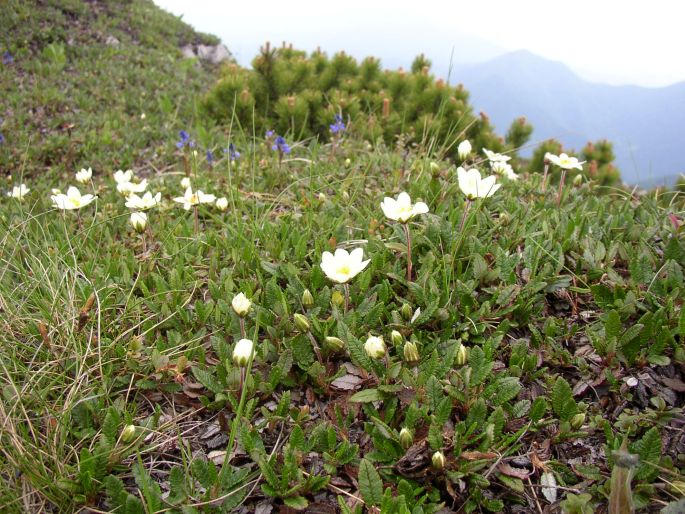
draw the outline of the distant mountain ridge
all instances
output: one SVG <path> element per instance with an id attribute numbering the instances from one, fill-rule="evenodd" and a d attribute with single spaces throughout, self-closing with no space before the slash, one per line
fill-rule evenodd
<path id="1" fill-rule="evenodd" d="M 561 141 L 565 147 L 579 150 L 589 141 L 605 138 L 614 143 L 617 164 L 625 182 L 645 186 L 673 183 L 680 173 L 685 172 L 685 82 L 659 88 L 651 88 L 636 86 L 616 86 L 592 83 L 582 79 L 562 63 L 548 60 L 526 51 L 518 51 L 498 56 L 483 63 L 458 67 L 453 73 L 453 82 L 462 82 L 471 95 L 471 101 L 476 109 L 486 112 L 499 131 L 504 132 L 514 118 L 524 116 L 534 125 L 531 142 L 538 142 L 551 138 Z"/>

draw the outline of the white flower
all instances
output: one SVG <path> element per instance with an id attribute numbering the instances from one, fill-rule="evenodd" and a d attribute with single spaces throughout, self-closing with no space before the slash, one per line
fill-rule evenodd
<path id="1" fill-rule="evenodd" d="M 155 206 L 160 203 L 161 199 L 161 194 L 159 191 L 154 197 L 151 192 L 147 192 L 141 197 L 134 193 L 131 194 L 125 204 L 125 206 L 131 209 L 140 210 L 146 210 L 151 208 Z"/>
<path id="2" fill-rule="evenodd" d="M 500 161 L 501 162 L 505 162 L 511 159 L 511 157 L 494 152 L 487 149 L 483 148 L 483 151 L 486 155 L 489 161 L 494 162 Z"/>
<path id="3" fill-rule="evenodd" d="M 357 248 L 349 253 L 343 249 L 337 249 L 334 255 L 327 251 L 322 254 L 321 268 L 329 279 L 337 283 L 344 284 L 366 268 L 370 260 L 363 261 L 363 248 Z"/>
<path id="4" fill-rule="evenodd" d="M 463 161 L 464 160 L 469 156 L 472 151 L 472 147 L 471 143 L 467 140 L 464 140 L 459 144 L 457 149 L 458 153 L 459 159 Z"/>
<path id="5" fill-rule="evenodd" d="M 412 205 L 410 197 L 406 192 L 401 192 L 396 200 L 386 196 L 381 204 L 381 208 L 386 216 L 391 220 L 398 221 L 405 223 L 415 216 L 421 214 L 427 213 L 429 209 L 425 203 L 421 202 Z"/>
<path id="6" fill-rule="evenodd" d="M 217 208 L 221 211 L 226 211 L 228 207 L 228 201 L 226 197 L 222 197 L 222 198 L 217 199 L 215 204 Z"/>
<path id="7" fill-rule="evenodd" d="M 130 195 L 132 193 L 141 193 L 145 191 L 148 185 L 147 179 L 143 179 L 140 183 L 126 182 L 119 182 L 117 185 L 117 191 L 126 196 Z"/>
<path id="8" fill-rule="evenodd" d="M 196 206 L 203 203 L 213 203 L 216 199 L 215 195 L 211 194 L 206 194 L 200 191 L 193 192 L 191 188 L 188 186 L 183 197 L 178 197 L 174 198 L 174 202 L 182 203 L 185 210 L 189 210 L 191 207 Z"/>
<path id="9" fill-rule="evenodd" d="M 518 180 L 518 175 L 514 171 L 512 166 L 506 162 L 500 161 L 492 161 L 491 164 L 491 168 L 493 172 L 510 180 Z"/>
<path id="10" fill-rule="evenodd" d="M 232 355 L 234 363 L 239 366 L 243 367 L 247 365 L 250 359 L 254 352 L 254 345 L 252 341 L 248 339 L 242 339 L 237 342 Z"/>
<path id="11" fill-rule="evenodd" d="M 21 201 L 26 195 L 30 190 L 26 185 L 22 183 L 18 186 L 14 186 L 11 191 L 7 193 L 7 196 L 14 198 Z"/>
<path id="12" fill-rule="evenodd" d="M 118 184 L 120 183 L 124 183 L 129 182 L 132 180 L 133 176 L 133 171 L 129 169 L 125 171 L 119 170 L 113 174 L 113 176 L 115 180 Z"/>
<path id="13" fill-rule="evenodd" d="M 181 187 L 185 189 L 191 187 L 191 181 L 189 177 L 184 177 L 181 181 Z"/>
<path id="14" fill-rule="evenodd" d="M 368 356 L 374 359 L 379 359 L 386 355 L 386 349 L 385 344 L 382 337 L 370 336 L 367 340 L 364 345 L 364 349 Z"/>
<path id="15" fill-rule="evenodd" d="M 577 158 L 568 156 L 566 153 L 562 153 L 558 156 L 548 153 L 545 157 L 551 162 L 556 165 L 563 169 L 568 170 L 573 169 L 577 169 L 582 171 L 582 165 L 586 161 L 579 162 Z"/>
<path id="16" fill-rule="evenodd" d="M 501 184 L 495 184 L 496 179 L 494 175 L 482 179 L 480 173 L 477 169 L 472 168 L 467 171 L 460 167 L 457 169 L 459 187 L 469 200 L 473 200 L 477 198 L 486 198 L 492 196 L 501 186 Z"/>
<path id="17" fill-rule="evenodd" d="M 61 190 L 58 188 L 52 188 L 51 191 L 52 195 L 56 195 L 61 194 Z"/>
<path id="18" fill-rule="evenodd" d="M 147 215 L 143 212 L 133 212 L 130 217 L 130 222 L 132 226 L 137 232 L 142 233 L 145 229 L 147 221 Z"/>
<path id="19" fill-rule="evenodd" d="M 76 181 L 80 182 L 78 183 L 86 184 L 91 180 L 92 176 L 92 169 L 90 168 L 87 169 L 83 168 L 75 174 Z"/>
<path id="20" fill-rule="evenodd" d="M 241 317 L 245 317 L 248 313 L 252 303 L 245 295 L 245 294 L 241 292 L 233 298 L 232 303 L 232 307 L 236 314 Z"/>
<path id="21" fill-rule="evenodd" d="M 66 195 L 61 193 L 51 196 L 54 206 L 63 210 L 70 210 L 79 209 L 91 203 L 95 199 L 95 195 L 89 194 L 81 195 L 80 191 L 75 187 L 71 186 L 68 190 Z"/>

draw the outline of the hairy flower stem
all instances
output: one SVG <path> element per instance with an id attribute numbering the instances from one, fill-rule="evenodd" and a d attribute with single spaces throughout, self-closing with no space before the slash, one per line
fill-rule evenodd
<path id="1" fill-rule="evenodd" d="M 241 367 L 241 383 L 238 408 L 236 410 L 229 436 L 229 440 L 226 449 L 226 454 L 219 473 L 219 479 L 213 489 L 213 496 L 216 497 L 219 493 L 219 488 L 222 483 L 225 475 L 231 468 L 230 463 L 234 445 L 239 426 L 243 414 L 246 401 L 247 392 L 247 388 L 243 386 L 246 377 L 251 371 L 255 353 L 253 350 L 246 367 Z M 254 340 L 258 340 L 259 326 L 258 322 L 254 332 Z"/>
<path id="2" fill-rule="evenodd" d="M 412 281 L 412 266 L 411 243 L 411 239 L 410 232 L 408 227 L 408 223 L 404 223 L 403 226 L 405 233 L 407 244 L 407 281 L 410 282 Z"/>
<path id="3" fill-rule="evenodd" d="M 146 254 L 147 252 L 147 246 L 146 235 L 144 231 L 141 235 L 142 242 L 142 246 L 143 254 Z"/>
<path id="4" fill-rule="evenodd" d="M 557 207 L 561 206 L 560 205 L 563 192 L 563 187 L 565 179 L 566 173 L 566 169 L 562 169 L 557 198 Z"/>
<path id="5" fill-rule="evenodd" d="M 464 209 L 459 229 L 459 232 L 462 233 L 469 210 L 473 200 L 467 199 Z"/>
<path id="6" fill-rule="evenodd" d="M 241 339 L 242 337 L 244 339 L 248 337 L 246 335 L 245 322 L 243 317 L 240 317 L 239 319 L 241 334 Z"/>
<path id="7" fill-rule="evenodd" d="M 313 349 L 316 355 L 319 362 L 323 365 L 323 358 L 319 347 L 314 336 L 310 333 L 312 332 L 307 332 L 307 336 L 308 336 L 312 344 Z"/>
<path id="8" fill-rule="evenodd" d="M 194 228 L 196 237 L 199 233 L 199 207 L 196 205 L 194 208 Z"/>
<path id="9" fill-rule="evenodd" d="M 344 311 L 346 314 L 349 308 L 349 285 L 347 284 L 343 284 L 344 294 Z"/>
<path id="10" fill-rule="evenodd" d="M 546 162 L 544 165 L 544 169 L 541 187 L 542 192 L 543 194 L 546 190 L 547 176 L 548 178 L 549 163 Z"/>

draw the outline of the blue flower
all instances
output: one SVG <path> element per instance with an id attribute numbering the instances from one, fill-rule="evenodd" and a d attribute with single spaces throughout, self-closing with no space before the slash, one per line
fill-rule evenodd
<path id="1" fill-rule="evenodd" d="M 228 153 L 229 155 L 230 161 L 234 161 L 238 159 L 241 155 L 236 149 L 235 145 L 232 143 L 230 143 L 228 148 L 223 149 L 224 154 Z"/>
<path id="2" fill-rule="evenodd" d="M 207 162 L 211 164 L 214 160 L 214 157 L 212 151 L 208 149 L 206 152 L 206 158 Z"/>
<path id="3" fill-rule="evenodd" d="M 5 51 L 2 55 L 2 62 L 4 65 L 8 65 L 14 63 L 14 59 L 12 55 L 11 55 L 9 51 Z"/>
<path id="4" fill-rule="evenodd" d="M 277 136 L 272 147 L 272 150 L 278 150 L 282 154 L 289 154 L 291 151 L 291 149 L 283 136 Z"/>
<path id="5" fill-rule="evenodd" d="M 274 131 L 272 130 L 267 130 L 265 134 L 265 138 L 270 138 L 274 135 Z"/>
<path id="6" fill-rule="evenodd" d="M 182 129 L 179 133 L 180 140 L 176 144 L 177 149 L 181 149 L 185 146 L 188 146 L 190 148 L 195 148 L 195 142 L 190 138 L 189 133 Z"/>
<path id="7" fill-rule="evenodd" d="M 330 129 L 333 134 L 344 132 L 346 128 L 346 125 L 344 124 L 342 116 L 338 114 L 335 114 L 334 119 L 334 123 L 330 125 Z"/>
<path id="8" fill-rule="evenodd" d="M 0 144 L 4 143 L 5 142 L 5 138 L 3 134 L 0 133 Z"/>

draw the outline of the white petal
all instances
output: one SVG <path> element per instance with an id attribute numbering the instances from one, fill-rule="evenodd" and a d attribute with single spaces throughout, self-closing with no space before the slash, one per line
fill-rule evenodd
<path id="1" fill-rule="evenodd" d="M 418 202 L 413 206 L 412 213 L 414 215 L 424 214 L 429 212 L 428 205 L 423 202 Z"/>

